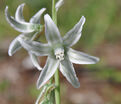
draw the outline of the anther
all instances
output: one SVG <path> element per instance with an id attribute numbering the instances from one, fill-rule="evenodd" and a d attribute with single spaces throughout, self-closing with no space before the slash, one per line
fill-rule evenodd
<path id="1" fill-rule="evenodd" d="M 62 61 L 60 60 L 64 60 L 64 49 L 62 48 L 56 48 L 54 51 L 54 53 L 56 57 L 56 59 Z"/>

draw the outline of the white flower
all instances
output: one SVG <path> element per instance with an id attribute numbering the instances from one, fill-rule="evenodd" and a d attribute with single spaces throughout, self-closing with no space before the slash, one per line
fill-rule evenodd
<path id="1" fill-rule="evenodd" d="M 48 55 L 48 58 L 46 64 L 41 72 L 37 82 L 37 87 L 38 89 L 44 85 L 53 75 L 59 66 L 59 69 L 69 82 L 76 88 L 77 88 L 81 85 L 80 84 L 77 77 L 72 63 L 81 64 L 94 64 L 99 61 L 99 58 L 85 54 L 85 53 L 74 50 L 71 48 L 70 47 L 77 43 L 80 38 L 82 33 L 82 29 L 85 22 L 85 18 L 83 15 L 82 17 L 78 23 L 68 32 L 67 32 L 63 38 L 61 36 L 59 31 L 57 27 L 51 18 L 47 13 L 44 17 L 45 23 L 45 35 L 48 42 L 48 44 L 42 44 L 42 43 L 30 40 L 26 40 L 25 38 L 20 37 L 19 40 L 22 46 L 30 53 L 34 54 L 38 56 L 44 56 Z"/>
<path id="2" fill-rule="evenodd" d="M 9 56 L 11 56 L 17 51 L 22 48 L 22 47 L 19 41 L 18 40 L 19 37 L 22 36 L 26 36 L 29 40 L 33 40 L 40 31 L 42 31 L 42 27 L 44 26 L 40 25 L 40 20 L 41 16 L 46 9 L 44 8 L 43 8 L 36 13 L 30 20 L 31 21 L 27 22 L 24 20 L 23 13 L 23 8 L 25 4 L 24 3 L 20 5 L 19 5 L 17 9 L 15 14 L 15 18 L 9 15 L 8 11 L 8 7 L 6 7 L 5 11 L 5 15 L 7 20 L 12 27 L 16 30 L 20 32 L 23 32 L 13 40 L 10 45 L 9 48 L 8 52 Z M 40 70 L 42 69 L 39 65 L 38 61 L 37 56 L 31 53 L 29 53 L 32 61 L 35 67 L 36 67 Z"/>

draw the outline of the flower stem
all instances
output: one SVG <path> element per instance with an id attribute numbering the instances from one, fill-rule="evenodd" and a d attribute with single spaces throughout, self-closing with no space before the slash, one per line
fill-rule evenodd
<path id="1" fill-rule="evenodd" d="M 57 69 L 54 76 L 55 80 L 55 87 L 56 85 L 55 92 L 55 100 L 56 104 L 60 104 L 60 85 L 59 74 L 59 70 Z M 57 25 L 57 14 L 56 10 L 55 5 L 56 0 L 52 0 L 52 18 L 56 25 Z"/>
<path id="2" fill-rule="evenodd" d="M 60 104 L 60 87 L 59 74 L 59 70 L 57 68 L 55 75 L 55 84 L 56 86 L 55 91 L 55 98 L 56 104 Z"/>
<path id="3" fill-rule="evenodd" d="M 57 14 L 56 10 L 55 5 L 56 0 L 52 0 L 52 18 L 55 24 L 57 25 Z"/>

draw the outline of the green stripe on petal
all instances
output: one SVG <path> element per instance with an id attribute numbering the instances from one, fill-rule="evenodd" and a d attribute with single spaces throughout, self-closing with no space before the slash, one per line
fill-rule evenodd
<path id="1" fill-rule="evenodd" d="M 42 69 L 39 64 L 39 61 L 36 55 L 31 53 L 29 53 L 31 59 L 33 64 L 38 70 L 42 70 Z"/>
<path id="2" fill-rule="evenodd" d="M 43 44 L 39 42 L 29 40 L 27 37 L 23 36 L 20 36 L 22 37 L 18 37 L 20 38 L 18 39 L 22 46 L 24 48 L 29 52 L 35 54 L 37 56 L 47 56 L 49 54 L 50 50 L 50 48 L 48 44 Z"/>
<path id="3" fill-rule="evenodd" d="M 23 36 L 26 36 L 28 40 L 32 40 L 37 36 L 38 32 L 31 32 L 27 33 L 23 33 Z M 21 36 L 20 35 L 20 37 L 21 37 Z"/>
<path id="4" fill-rule="evenodd" d="M 82 17 L 78 23 L 67 33 L 66 34 L 63 38 L 64 44 L 69 47 L 70 47 L 77 43 L 80 38 L 82 33 L 82 29 L 86 19 L 85 18 L 83 15 Z"/>
<path id="5" fill-rule="evenodd" d="M 74 50 L 70 48 L 68 51 L 68 56 L 71 62 L 77 64 L 94 64 L 98 62 L 99 60 L 99 58 L 92 56 L 89 55 L 85 53 Z"/>
<path id="6" fill-rule="evenodd" d="M 18 37 L 16 37 L 11 43 L 9 47 L 8 52 L 9 56 L 11 56 L 22 47 L 19 41 L 18 42 Z"/>
<path id="7" fill-rule="evenodd" d="M 9 56 L 11 56 L 20 49 L 22 48 L 22 47 L 19 41 L 17 40 L 22 36 L 26 36 L 27 38 L 27 39 L 31 40 L 36 37 L 36 36 L 38 32 L 33 32 L 29 33 L 25 33 L 21 34 L 14 39 L 11 43 L 9 47 L 8 52 Z"/>
<path id="8" fill-rule="evenodd" d="M 73 65 L 66 56 L 65 58 L 62 62 L 61 60 L 60 66 L 60 70 L 62 73 L 66 78 L 75 88 L 79 88 L 80 86 L 80 84 L 76 75 Z"/>
<path id="9" fill-rule="evenodd" d="M 23 8 L 25 4 L 24 2 L 23 4 L 19 5 L 16 11 L 15 15 L 15 19 L 20 22 L 25 22 L 23 15 Z"/>
<path id="10" fill-rule="evenodd" d="M 62 43 L 62 39 L 59 31 L 57 27 L 51 18 L 47 13 L 44 17 L 45 23 L 45 32 L 46 38 L 49 44 L 52 45 L 59 43 Z"/>
<path id="11" fill-rule="evenodd" d="M 12 17 L 9 15 L 8 11 L 8 7 L 6 7 L 5 11 L 5 15 L 7 20 L 11 26 L 15 29 L 20 32 L 32 32 L 36 30 L 38 30 L 39 26 L 40 25 L 35 24 L 37 25 L 31 23 L 27 23 L 23 22 L 21 23 L 17 21 Z"/>
<path id="12" fill-rule="evenodd" d="M 30 23 L 40 24 L 40 20 L 43 13 L 46 9 L 47 8 L 43 8 L 37 12 L 30 20 Z"/>
<path id="13" fill-rule="evenodd" d="M 37 81 L 37 88 L 39 89 L 52 77 L 57 69 L 59 65 L 59 61 L 56 60 L 52 58 L 48 57 L 46 64 L 42 70 L 42 72 L 41 72 L 39 77 Z"/>

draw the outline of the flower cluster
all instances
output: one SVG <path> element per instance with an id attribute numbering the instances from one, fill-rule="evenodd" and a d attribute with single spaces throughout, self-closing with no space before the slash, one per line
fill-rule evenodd
<path id="1" fill-rule="evenodd" d="M 89 55 L 82 52 L 77 51 L 71 48 L 74 45 L 78 42 L 82 34 L 82 32 L 83 26 L 85 22 L 85 18 L 86 17 L 82 16 L 77 24 L 69 31 L 63 36 L 62 38 L 58 28 L 49 15 L 50 14 L 46 14 L 44 15 L 45 29 L 45 36 L 48 43 L 45 44 L 34 40 L 34 39 L 38 33 L 42 31 L 44 25 L 42 25 L 40 24 L 40 20 L 41 16 L 46 9 L 44 8 L 39 11 L 31 18 L 29 22 L 25 22 L 23 15 L 22 15 L 24 4 L 21 4 L 17 9 L 16 11 L 15 18 L 9 15 L 8 11 L 8 7 L 6 7 L 5 12 L 6 18 L 7 20 L 13 28 L 20 32 L 22 32 L 18 37 L 13 40 L 9 48 L 8 54 L 11 56 L 22 47 L 27 50 L 35 67 L 37 67 L 37 69 L 42 70 L 38 79 L 37 83 L 37 87 L 38 89 L 40 88 L 53 76 L 55 72 L 58 68 L 59 67 L 60 72 L 64 75 L 69 82 L 76 88 L 78 88 L 80 85 L 79 81 L 77 77 L 72 63 L 79 64 L 94 64 L 99 61 L 99 58 L 92 56 Z M 48 56 L 47 61 L 44 67 L 42 69 L 40 66 L 37 59 L 37 56 Z M 58 11 L 59 7 L 63 4 L 62 1 L 62 0 L 59 1 L 56 6 L 56 10 Z"/>
<path id="2" fill-rule="evenodd" d="M 40 19 L 43 13 L 43 12 L 47 9 L 43 8 L 36 13 L 30 20 L 31 21 L 27 22 L 24 20 L 23 13 L 23 8 L 25 4 L 20 4 L 22 5 L 19 5 L 17 9 L 15 14 L 15 18 L 9 15 L 8 11 L 8 7 L 6 7 L 5 11 L 5 15 L 8 22 L 14 29 L 20 32 L 23 32 L 13 40 L 10 45 L 8 52 L 9 56 L 11 56 L 16 52 L 22 48 L 22 46 L 19 41 L 18 42 L 19 37 L 24 36 L 30 40 L 34 40 L 34 39 L 38 33 L 42 31 L 43 26 L 40 23 Z M 37 58 L 37 56 L 36 55 L 29 52 L 28 52 L 35 67 L 38 67 L 36 68 L 40 70 L 42 69 L 39 65 Z"/>

